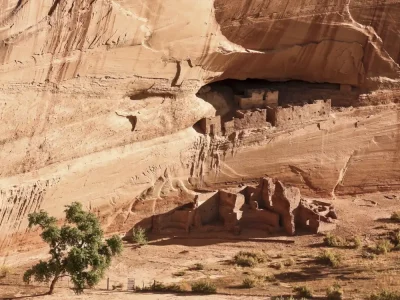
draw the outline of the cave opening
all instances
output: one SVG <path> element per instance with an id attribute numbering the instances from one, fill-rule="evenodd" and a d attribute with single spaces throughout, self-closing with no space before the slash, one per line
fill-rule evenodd
<path id="1" fill-rule="evenodd" d="M 249 97 L 249 91 L 262 90 L 277 92 L 276 97 L 277 102 L 273 104 L 284 107 L 291 106 L 303 105 L 306 103 L 312 103 L 316 100 L 326 100 L 331 99 L 332 107 L 348 107 L 353 104 L 360 94 L 357 88 L 346 84 L 326 83 L 316 83 L 296 80 L 284 81 L 271 81 L 259 79 L 248 79 L 244 80 L 227 79 L 207 84 L 200 88 L 196 95 L 200 98 L 209 103 L 216 109 L 216 116 L 221 116 L 222 121 L 231 120 L 238 110 L 243 109 L 237 99 L 241 97 Z M 251 108 L 262 108 L 255 106 Z"/>

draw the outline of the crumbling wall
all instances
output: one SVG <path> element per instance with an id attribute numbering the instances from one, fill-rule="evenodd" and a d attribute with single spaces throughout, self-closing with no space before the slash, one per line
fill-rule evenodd
<path id="1" fill-rule="evenodd" d="M 324 120 L 328 119 L 331 109 L 331 100 L 317 100 L 310 104 L 305 104 L 302 106 L 293 106 L 272 108 L 268 108 L 268 116 L 267 120 L 274 126 L 279 127 L 284 127 L 291 126 L 317 120 Z"/>
<path id="2" fill-rule="evenodd" d="M 153 232 L 157 232 L 160 233 L 164 231 L 169 229 L 173 229 L 184 230 L 185 232 L 189 232 L 190 228 L 194 221 L 194 210 L 176 210 L 165 214 L 157 215 L 153 216 L 152 223 L 152 228 Z"/>
<path id="3" fill-rule="evenodd" d="M 337 217 L 333 206 L 325 202 L 315 201 L 310 202 L 302 199 L 298 188 L 285 186 L 282 182 L 266 177 L 261 179 L 259 185 L 255 187 L 247 187 L 235 192 L 222 190 L 196 195 L 193 206 L 159 215 L 153 217 L 152 231 L 159 232 L 168 229 L 177 229 L 189 232 L 191 228 L 209 231 L 224 230 L 238 233 L 242 228 L 263 230 L 271 233 L 281 231 L 293 236 L 298 228 L 316 233 L 334 229 L 336 225 L 334 221 Z"/>
<path id="4" fill-rule="evenodd" d="M 195 206 L 196 210 L 195 215 L 195 226 L 200 227 L 207 224 L 213 223 L 219 220 L 219 192 L 210 192 L 212 193 L 201 194 L 196 196 L 195 201 Z"/>
<path id="5" fill-rule="evenodd" d="M 266 121 L 267 117 L 267 109 L 256 109 L 251 111 L 246 111 L 240 110 L 236 111 L 236 117 L 231 120 L 224 123 L 224 129 L 225 135 L 228 135 L 235 131 L 247 129 L 252 128 L 258 128 L 267 126 L 271 125 Z"/>
<path id="6" fill-rule="evenodd" d="M 228 230 L 233 230 L 238 225 L 238 221 L 242 218 L 242 211 L 245 204 L 245 199 L 244 195 L 237 193 L 233 193 L 221 190 L 219 193 L 219 211 L 220 217 L 224 224 L 224 227 Z"/>
<path id="7" fill-rule="evenodd" d="M 209 118 L 204 118 L 200 120 L 200 126 L 202 130 L 205 134 L 213 135 L 217 135 L 221 134 L 221 118 L 220 116 L 217 116 Z"/>
<path id="8" fill-rule="evenodd" d="M 272 91 L 268 89 L 248 89 L 244 91 L 244 96 L 240 95 L 235 95 L 234 99 L 240 109 L 247 109 L 264 108 L 267 106 L 271 106 L 275 107 L 278 106 L 278 101 L 279 91 Z"/>
<path id="9" fill-rule="evenodd" d="M 337 218 L 336 212 L 334 208 L 331 204 L 319 201 L 309 202 L 302 200 L 300 204 L 296 213 L 296 227 L 306 230 L 313 233 L 320 233 L 328 231 L 335 229 L 336 225 L 332 220 Z"/>

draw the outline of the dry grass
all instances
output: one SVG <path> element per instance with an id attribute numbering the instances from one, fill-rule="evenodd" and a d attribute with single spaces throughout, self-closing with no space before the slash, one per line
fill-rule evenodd
<path id="1" fill-rule="evenodd" d="M 311 289 L 309 287 L 305 286 L 294 287 L 293 291 L 296 295 L 297 297 L 302 298 L 311 298 L 313 297 L 313 293 Z"/>
<path id="2" fill-rule="evenodd" d="M 257 265 L 259 263 L 265 262 L 265 258 L 263 254 L 253 252 L 245 251 L 240 251 L 240 252 L 236 254 L 233 260 L 236 265 L 243 267 L 253 267 Z"/>
<path id="3" fill-rule="evenodd" d="M 191 286 L 192 292 L 202 294 L 214 294 L 217 292 L 217 288 L 215 284 L 208 280 L 201 280 L 199 281 L 191 284 Z"/>
<path id="4" fill-rule="evenodd" d="M 394 247 L 394 245 L 388 240 L 381 240 L 377 242 L 375 246 L 371 247 L 368 248 L 369 251 L 377 255 L 384 255 L 390 252 Z"/>
<path id="5" fill-rule="evenodd" d="M 326 292 L 327 300 L 342 300 L 343 298 L 343 291 L 340 285 L 336 284 L 327 289 L 327 294 Z"/>
<path id="6" fill-rule="evenodd" d="M 328 250 L 325 250 L 316 257 L 318 263 L 319 263 L 336 268 L 337 267 L 341 264 L 342 260 L 342 258 L 340 254 L 332 252 Z"/>
<path id="7" fill-rule="evenodd" d="M 396 211 L 394 212 L 393 212 L 390 218 L 392 220 L 396 222 L 400 222 L 400 211 Z"/>
<path id="8" fill-rule="evenodd" d="M 251 277 L 247 277 L 243 280 L 242 284 L 242 287 L 245 288 L 252 288 L 256 286 L 257 284 L 257 280 L 255 278 Z"/>
<path id="9" fill-rule="evenodd" d="M 384 290 L 378 293 L 374 294 L 372 294 L 369 298 L 369 300 L 400 300 L 400 293 L 391 291 Z"/>
<path id="10" fill-rule="evenodd" d="M 11 272 L 11 268 L 8 266 L 4 265 L 0 267 L 0 278 L 4 278 L 8 276 Z"/>

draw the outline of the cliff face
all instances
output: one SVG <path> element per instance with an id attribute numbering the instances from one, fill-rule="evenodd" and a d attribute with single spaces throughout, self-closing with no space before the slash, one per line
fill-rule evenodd
<path id="1" fill-rule="evenodd" d="M 86 203 L 88 208 L 129 214 L 130 206 L 138 195 L 149 193 L 156 198 L 161 194 L 177 188 L 186 189 L 188 181 L 211 185 L 260 177 L 267 173 L 285 179 L 310 191 L 327 195 L 399 188 L 399 113 L 397 106 L 373 107 L 335 113 L 335 123 L 301 128 L 273 135 L 259 130 L 238 135 L 235 139 L 212 139 L 197 132 L 191 127 L 202 118 L 215 115 L 215 107 L 195 95 L 200 87 L 212 81 L 253 78 L 278 81 L 291 80 L 351 84 L 367 97 L 383 99 L 387 102 L 397 101 L 400 84 L 400 1 L 351 1 L 329 0 L 325 1 L 191 0 L 9 0 L 0 2 L 0 166 L 0 248 L 10 244 L 14 233 L 25 231 L 26 214 L 40 207 L 60 216 L 65 204 L 78 200 Z"/>

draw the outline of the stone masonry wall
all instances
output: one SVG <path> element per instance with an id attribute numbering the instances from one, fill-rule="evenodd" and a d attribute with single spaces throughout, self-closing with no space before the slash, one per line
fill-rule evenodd
<path id="1" fill-rule="evenodd" d="M 328 118 L 330 113 L 331 107 L 331 100 L 317 100 L 312 104 L 306 104 L 302 106 L 276 107 L 278 108 L 268 108 L 268 120 L 273 126 L 280 127 L 285 127 L 317 120 L 324 120 Z"/>

